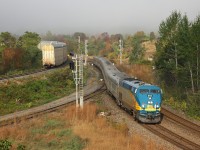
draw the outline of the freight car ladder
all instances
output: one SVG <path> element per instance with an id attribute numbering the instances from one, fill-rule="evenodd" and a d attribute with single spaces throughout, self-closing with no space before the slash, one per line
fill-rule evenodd
<path id="1" fill-rule="evenodd" d="M 80 103 L 80 107 L 83 108 L 83 98 L 84 94 L 83 87 L 83 56 L 81 53 L 79 56 L 79 91 Z"/>

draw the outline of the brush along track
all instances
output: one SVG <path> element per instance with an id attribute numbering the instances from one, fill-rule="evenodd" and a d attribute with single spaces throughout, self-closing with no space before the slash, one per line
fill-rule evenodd
<path id="1" fill-rule="evenodd" d="M 45 72 L 56 69 L 65 67 L 66 65 L 66 63 L 63 64 L 59 66 L 57 66 L 53 68 L 49 69 L 43 68 L 32 71 L 26 72 L 20 74 L 12 75 L 5 75 L 0 77 L 0 81 L 3 82 L 1 81 L 6 81 L 11 79 L 25 77 L 26 76 L 33 75 L 39 73 Z"/>
<path id="2" fill-rule="evenodd" d="M 186 150 L 190 149 L 193 150 L 198 150 L 200 149 L 200 145 L 197 144 L 176 134 L 162 126 L 157 124 L 155 125 L 142 124 L 143 127 L 154 133 L 160 137 L 179 147 Z"/>
<path id="3" fill-rule="evenodd" d="M 170 118 L 170 119 L 175 121 L 176 122 L 177 122 L 182 125 L 189 128 L 189 129 L 194 131 L 200 135 L 200 126 L 183 118 L 177 115 L 162 107 L 161 111 L 164 115 L 164 117 Z"/>
<path id="4" fill-rule="evenodd" d="M 73 94 L 55 101 L 49 103 L 44 105 L 33 108 L 27 110 L 21 111 L 3 116 L 0 116 L 0 127 L 3 126 L 9 125 L 11 124 L 21 122 L 19 121 L 28 119 L 50 112 L 60 109 L 69 105 L 75 104 L 75 93 L 73 93 Z M 87 100 L 92 97 L 100 94 L 106 90 L 104 83 L 93 83 L 84 88 L 85 93 L 84 100 Z"/>
<path id="5" fill-rule="evenodd" d="M 7 75 L 0 77 L 0 81 L 9 80 L 15 78 L 17 78 L 25 76 L 31 75 L 42 72 L 46 71 L 48 69 L 43 68 L 41 69 L 40 69 L 32 71 L 19 74 L 13 75 Z"/>
<path id="6" fill-rule="evenodd" d="M 3 116 L 0 116 L 0 127 L 8 125 L 19 122 L 22 120 L 24 120 L 38 116 L 42 114 L 54 111 L 60 109 L 69 105 L 75 104 L 76 97 L 76 93 L 74 93 L 70 95 L 62 98 L 58 100 L 36 107 L 32 108 L 27 110 L 21 111 Z M 90 83 L 87 84 L 84 88 L 85 93 L 84 100 L 86 100 L 95 96 L 99 94 L 100 94 L 106 90 L 104 82 L 96 80 L 100 77 L 99 71 L 98 71 L 94 68 L 92 68 L 92 70 L 90 73 L 90 77 L 93 79 L 94 76 L 96 78 L 93 80 L 89 79 Z"/>

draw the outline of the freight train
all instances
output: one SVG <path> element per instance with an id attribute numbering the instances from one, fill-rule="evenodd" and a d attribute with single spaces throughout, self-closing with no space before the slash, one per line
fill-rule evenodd
<path id="1" fill-rule="evenodd" d="M 149 123 L 160 123 L 161 121 L 161 109 L 162 97 L 162 93 L 161 89 L 157 86 L 146 83 L 138 79 L 131 77 L 124 73 L 119 71 L 111 62 L 106 59 L 102 57 L 94 57 L 94 65 L 95 65 L 101 70 L 107 87 L 107 91 L 112 94 L 115 98 L 117 105 L 123 108 L 132 114 L 134 119 L 138 121 L 138 122 Z"/>
<path id="2" fill-rule="evenodd" d="M 45 68 L 49 68 L 53 67 L 58 66 L 66 62 L 67 60 L 67 48 L 66 43 L 55 41 L 42 41 L 38 44 L 38 48 L 42 50 L 42 59 L 43 65 Z"/>

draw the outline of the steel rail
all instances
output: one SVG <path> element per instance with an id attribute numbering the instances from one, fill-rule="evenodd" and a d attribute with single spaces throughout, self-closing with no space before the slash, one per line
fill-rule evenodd
<path id="1" fill-rule="evenodd" d="M 173 132 L 162 126 L 157 124 L 155 125 L 142 124 L 142 126 L 155 134 L 164 139 L 175 145 L 180 148 L 184 149 L 185 150 L 191 149 L 194 150 L 198 150 L 200 149 L 200 145 L 197 144 Z"/>
<path id="2" fill-rule="evenodd" d="M 174 121 L 179 123 L 180 124 L 189 128 L 190 129 L 194 130 L 196 132 L 200 135 L 200 126 L 196 124 L 181 117 L 162 107 L 161 112 L 165 115 L 163 116 L 171 119 L 174 120 Z"/>
<path id="3" fill-rule="evenodd" d="M 72 94 L 66 98 L 62 98 L 60 99 L 41 106 L 36 107 L 26 110 L 21 111 L 3 116 L 0 116 L 0 127 L 9 125 L 11 124 L 20 122 L 20 121 L 32 118 L 36 116 L 58 110 L 59 109 L 61 109 L 67 106 L 75 104 L 75 98 L 74 93 Z M 95 85 L 95 88 L 93 85 L 89 90 L 87 87 L 87 91 L 88 91 L 84 97 L 85 101 L 99 94 L 100 94 L 106 90 L 104 84 L 100 85 Z M 91 92 L 90 90 L 91 88 Z"/>

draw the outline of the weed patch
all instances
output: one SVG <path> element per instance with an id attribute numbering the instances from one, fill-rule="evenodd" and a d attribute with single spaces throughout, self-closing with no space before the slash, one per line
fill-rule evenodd
<path id="1" fill-rule="evenodd" d="M 8 82 L 10 83 L 3 85 L 2 83 L 0 86 L 0 115 L 4 115 L 10 113 L 20 110 L 28 109 L 29 108 L 47 103 L 59 98 L 63 97 L 68 95 L 74 91 L 75 87 L 72 75 L 70 70 L 66 68 L 65 68 L 46 75 L 42 75 L 41 77 L 31 78 L 20 80 L 19 79 L 20 84 L 16 84 L 15 82 Z"/>

